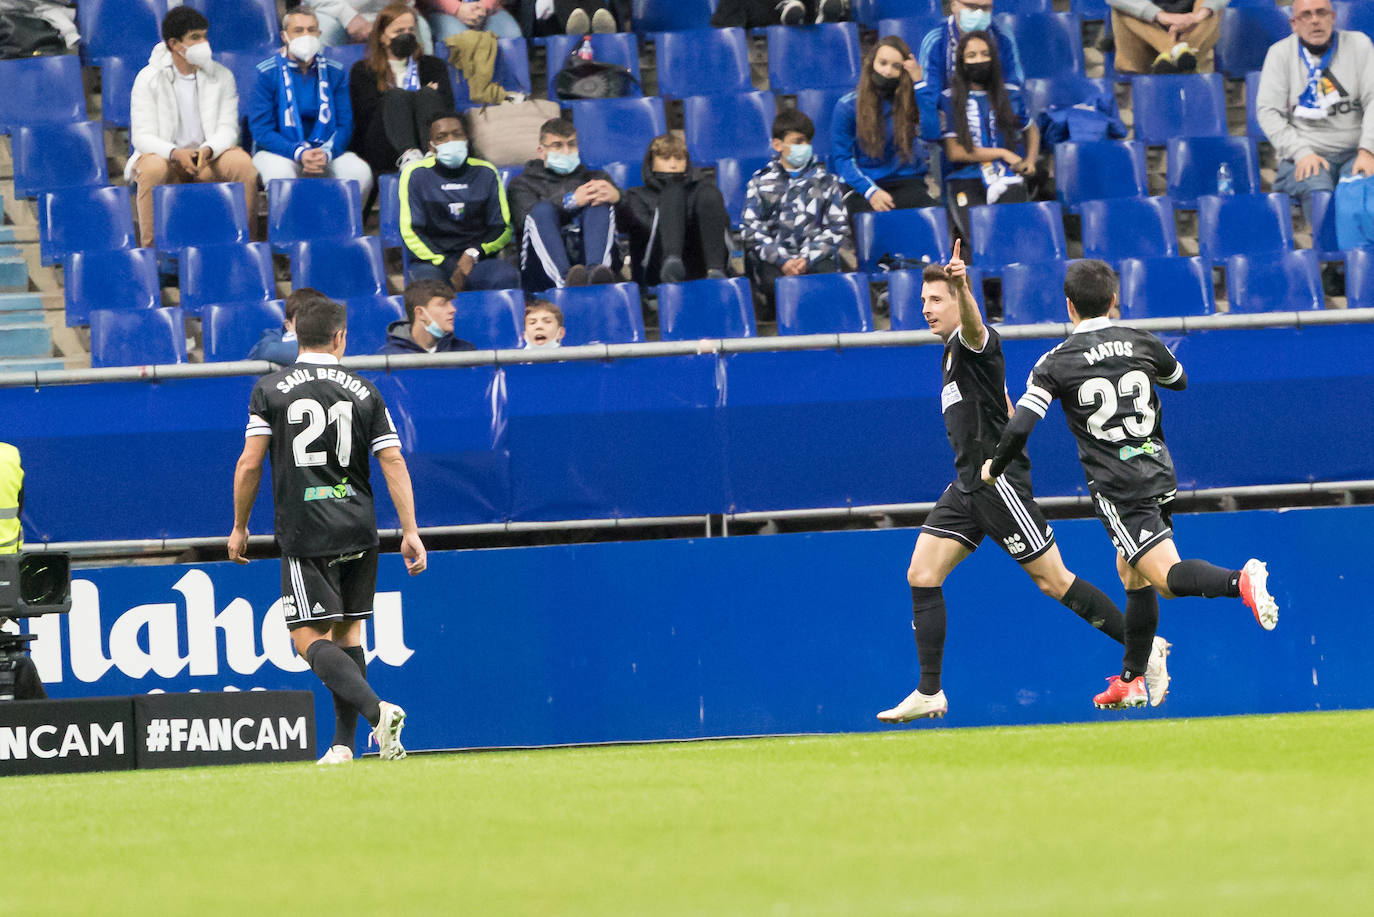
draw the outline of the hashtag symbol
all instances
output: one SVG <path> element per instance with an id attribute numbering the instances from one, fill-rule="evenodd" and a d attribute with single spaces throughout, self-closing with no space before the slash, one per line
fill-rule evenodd
<path id="1" fill-rule="evenodd" d="M 170 744 L 170 727 L 168 719 L 151 719 L 148 725 L 146 737 L 146 748 L 149 753 L 165 752 Z"/>

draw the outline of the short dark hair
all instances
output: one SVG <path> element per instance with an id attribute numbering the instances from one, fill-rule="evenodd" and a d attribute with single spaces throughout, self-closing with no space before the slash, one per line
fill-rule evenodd
<path id="1" fill-rule="evenodd" d="M 452 300 L 456 294 L 450 285 L 438 279 L 424 279 L 412 283 L 404 292 L 404 302 L 407 323 L 413 323 L 415 319 L 415 312 L 418 307 L 425 306 L 434 298 L 442 298 L 446 300 Z"/>
<path id="2" fill-rule="evenodd" d="M 462 116 L 458 112 L 453 110 L 436 112 L 430 116 L 427 122 L 427 135 L 432 135 L 433 130 L 433 126 L 437 121 L 447 119 L 454 119 L 459 121 L 460 125 L 463 125 L 464 134 L 466 135 L 466 126 L 463 122 Z"/>
<path id="3" fill-rule="evenodd" d="M 336 332 L 347 328 L 347 313 L 345 307 L 316 290 L 309 288 L 304 288 L 292 294 L 300 296 L 295 313 L 295 324 L 298 343 L 301 348 L 319 349 L 329 346 Z"/>
<path id="4" fill-rule="evenodd" d="M 541 125 L 539 131 L 539 137 L 542 143 L 542 136 L 549 135 L 561 138 L 567 138 L 576 136 L 576 128 L 572 122 L 562 117 L 547 120 Z"/>
<path id="5" fill-rule="evenodd" d="M 1064 294 L 1082 319 L 1104 316 L 1108 313 L 1117 290 L 1117 280 L 1115 272 L 1103 260 L 1085 259 L 1070 264 L 1067 269 L 1064 285 Z"/>
<path id="6" fill-rule="evenodd" d="M 809 143 L 813 139 L 815 131 L 814 124 L 807 114 L 797 109 L 787 109 L 778 112 L 772 124 L 772 139 L 783 140 L 788 133 L 795 132 L 801 133 Z"/>
<path id="7" fill-rule="evenodd" d="M 564 326 L 564 316 L 562 310 L 550 301 L 540 299 L 536 299 L 529 302 L 525 309 L 526 320 L 530 314 L 537 311 L 547 311 L 554 315 L 560 328 Z"/>
<path id="8" fill-rule="evenodd" d="M 207 18 L 197 9 L 187 6 L 178 6 L 170 10 L 164 17 L 161 24 L 161 36 L 165 42 L 172 40 L 181 40 L 191 31 L 208 29 L 210 24 Z"/>
<path id="9" fill-rule="evenodd" d="M 302 303 L 314 298 L 328 298 L 319 291 L 313 288 L 306 287 L 295 290 L 288 295 L 284 301 L 283 306 L 285 318 L 289 320 L 294 318 Z"/>
<path id="10" fill-rule="evenodd" d="M 947 285 L 952 294 L 954 291 L 954 282 L 945 267 L 937 263 L 930 263 L 925 266 L 922 272 L 922 277 L 923 283 L 942 282 Z"/>

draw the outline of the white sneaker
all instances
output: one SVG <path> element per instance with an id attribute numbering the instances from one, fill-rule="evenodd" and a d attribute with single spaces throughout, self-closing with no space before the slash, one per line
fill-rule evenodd
<path id="1" fill-rule="evenodd" d="M 569 35 L 582 35 L 589 34 L 591 30 L 590 23 L 590 19 L 586 11 L 580 8 L 576 8 L 569 15 L 565 27 L 565 33 Z"/>
<path id="2" fill-rule="evenodd" d="M 1170 652 L 1171 646 L 1162 636 L 1156 635 L 1153 641 L 1152 649 L 1144 676 L 1148 690 L 1150 706 L 1159 706 L 1167 696 L 1171 679 L 1167 671 L 1167 658 Z"/>
<path id="3" fill-rule="evenodd" d="M 378 724 L 373 730 L 373 736 L 379 748 L 379 757 L 383 760 L 399 760 L 406 757 L 406 752 L 400 741 L 401 732 L 404 726 L 406 715 L 404 710 L 398 706 L 381 700 L 380 705 L 381 715 Z"/>
<path id="4" fill-rule="evenodd" d="M 948 708 L 947 699 L 942 689 L 933 696 L 922 694 L 916 689 L 895 707 L 876 714 L 880 721 L 892 723 L 902 723 L 921 718 L 942 718 L 946 713 Z"/>
<path id="5" fill-rule="evenodd" d="M 604 8 L 599 8 L 593 14 L 591 20 L 591 32 L 600 34 L 614 33 L 617 29 L 617 25 L 613 14 L 608 10 Z"/>
<path id="6" fill-rule="evenodd" d="M 317 765 L 332 765 L 349 763 L 353 760 L 354 756 L 352 751 L 349 747 L 341 745 L 334 745 L 326 752 L 322 758 L 317 761 Z"/>
<path id="7" fill-rule="evenodd" d="M 425 158 L 425 154 L 419 150 L 413 148 L 405 151 L 397 160 L 397 167 L 402 170 L 411 163 L 420 161 Z"/>
<path id="8" fill-rule="evenodd" d="M 804 4 L 797 0 L 780 0 L 776 7 L 779 13 L 779 22 L 783 25 L 799 25 L 803 23 L 806 13 Z"/>

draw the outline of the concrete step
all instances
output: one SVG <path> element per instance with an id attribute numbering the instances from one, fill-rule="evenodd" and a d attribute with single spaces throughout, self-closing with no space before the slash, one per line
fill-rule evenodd
<path id="1" fill-rule="evenodd" d="M 63 360 L 59 358 L 45 358 L 41 357 L 25 358 L 0 358 L 0 374 L 11 372 L 27 372 L 61 370 L 66 368 Z"/>
<path id="2" fill-rule="evenodd" d="M 7 293 L 0 295 L 0 313 L 14 311 L 41 311 L 45 308 L 44 297 L 36 293 Z"/>
<path id="3" fill-rule="evenodd" d="M 0 290 L 24 290 L 28 289 L 29 272 L 27 263 L 17 249 L 13 250 L 14 254 L 6 254 L 4 249 L 0 249 Z"/>
<path id="4" fill-rule="evenodd" d="M 52 353 L 52 340 L 51 331 L 46 323 L 42 321 L 0 326 L 0 358 L 13 357 L 32 358 L 36 357 L 49 358 Z"/>
<path id="5" fill-rule="evenodd" d="M 20 310 L 0 311 L 0 328 L 46 322 L 43 311 Z"/>

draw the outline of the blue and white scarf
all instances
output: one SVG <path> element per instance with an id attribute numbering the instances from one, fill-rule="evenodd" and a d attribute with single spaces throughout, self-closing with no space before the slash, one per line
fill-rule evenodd
<path id="1" fill-rule="evenodd" d="M 416 58 L 411 58 L 407 63 L 403 76 L 400 82 L 399 88 L 408 91 L 418 91 L 420 88 L 420 83 L 418 75 L 418 64 Z"/>
<path id="2" fill-rule="evenodd" d="M 971 136 L 977 146 L 994 149 L 1008 147 L 998 126 L 996 117 L 985 94 L 970 92 L 966 105 L 966 116 Z M 1011 187 L 1023 183 L 1022 176 L 1012 171 L 1005 161 L 997 160 L 981 164 L 982 178 L 987 189 L 987 203 L 995 203 Z"/>
<path id="3" fill-rule="evenodd" d="M 304 134 L 302 118 L 295 96 L 292 77 L 293 63 L 287 52 L 283 51 L 277 56 L 277 68 L 283 84 L 284 102 L 279 111 L 279 129 L 282 134 L 298 143 L 304 142 L 313 147 L 322 147 L 330 141 L 334 132 L 332 99 L 327 66 L 324 60 L 317 54 L 314 61 L 318 74 L 318 91 L 319 107 L 314 127 L 308 140 Z"/>
<path id="4" fill-rule="evenodd" d="M 1299 61 L 1307 71 L 1307 82 L 1293 113 L 1294 117 L 1310 120 L 1318 120 L 1326 117 L 1331 106 L 1340 100 L 1341 94 L 1333 80 L 1325 76 L 1336 50 L 1338 33 L 1333 31 L 1330 46 L 1318 60 L 1299 41 L 1298 46 Z"/>

